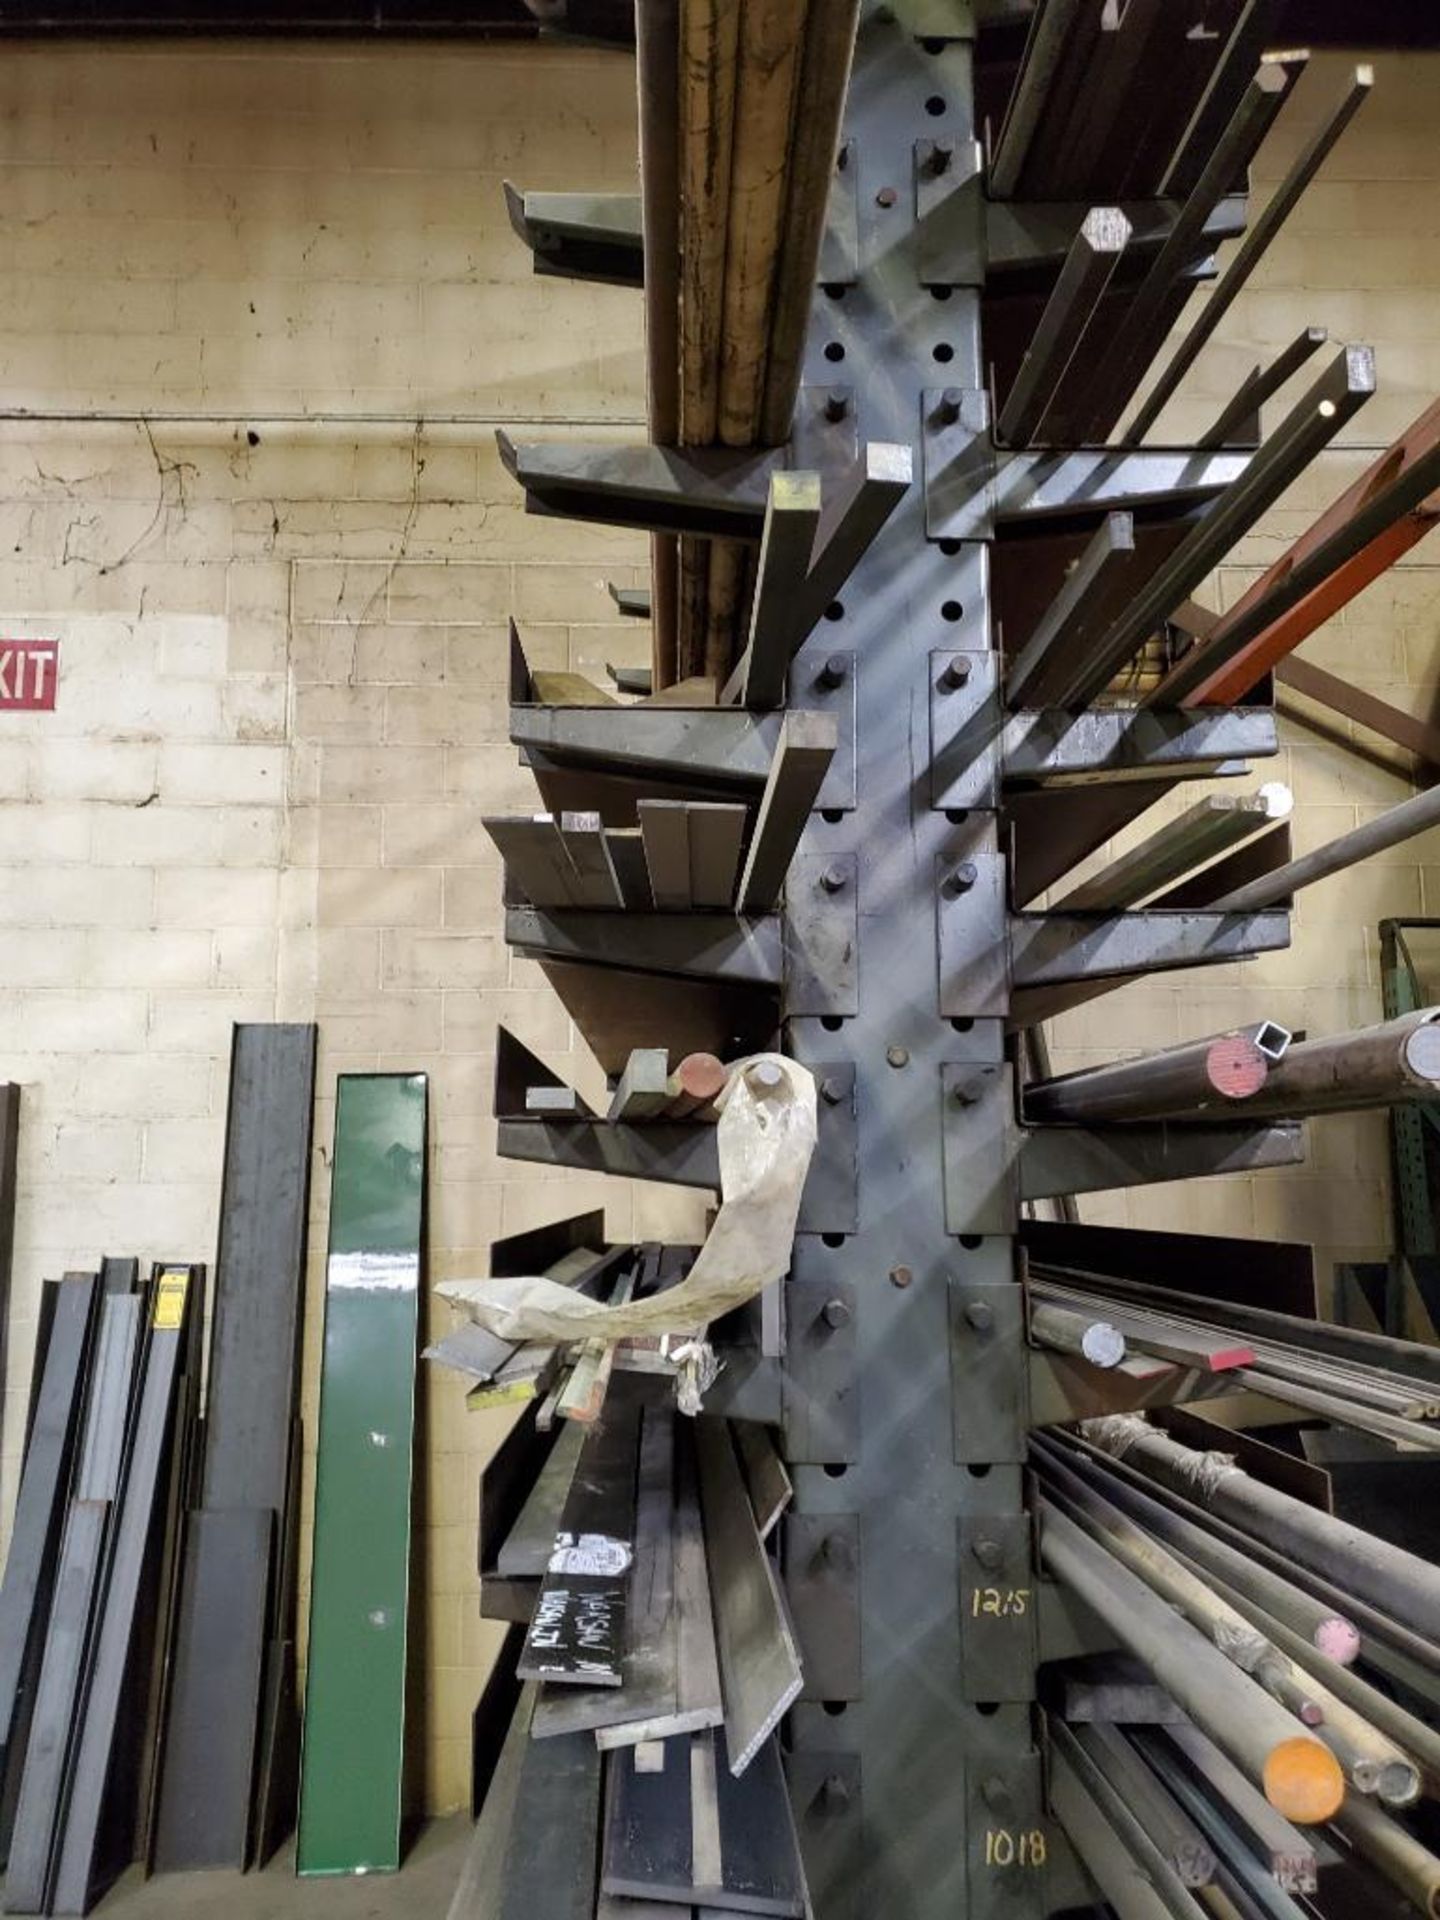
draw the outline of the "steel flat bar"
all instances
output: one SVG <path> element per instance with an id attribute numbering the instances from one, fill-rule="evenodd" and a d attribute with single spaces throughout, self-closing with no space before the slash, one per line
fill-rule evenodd
<path id="1" fill-rule="evenodd" d="M 784 704 L 791 657 L 800 643 L 795 630 L 802 590 L 810 568 L 821 517 L 821 482 L 818 473 L 793 472 L 772 474 L 761 539 L 747 641 L 740 667 L 740 705 L 753 710 L 775 710 Z"/>
<path id="2" fill-rule="evenodd" d="M 672 912 L 688 912 L 694 904 L 691 892 L 687 803 L 683 801 L 645 800 L 638 803 L 637 810 L 651 893 L 657 910 Z"/>
<path id="3" fill-rule="evenodd" d="M 1241 96 L 1226 127 L 1195 184 L 1164 246 L 1127 306 L 1125 315 L 1088 381 L 1077 411 L 1083 434 L 1108 435 L 1155 350 L 1157 324 L 1162 322 L 1168 296 L 1208 215 L 1243 174 L 1287 96 L 1294 76 L 1278 64 L 1261 64 Z"/>
<path id="4" fill-rule="evenodd" d="M 1049 784 L 1110 783 L 1125 779 L 1152 780 L 1161 772 L 1177 777 L 1216 770 L 1223 763 L 1272 756 L 1279 751 L 1274 713 L 1266 708 L 1173 709 L 1091 708 L 1077 715 L 1058 709 L 1018 712 L 1008 718 L 1002 738 L 1002 772 L 1008 784 Z"/>
<path id="5" fill-rule="evenodd" d="M 505 862 L 507 876 L 536 907 L 578 906 L 578 889 L 570 863 L 565 856 L 553 816 L 547 814 L 526 818 L 483 817 L 482 824 Z"/>
<path id="6" fill-rule="evenodd" d="M 752 714 L 735 710 L 637 707 L 586 710 L 520 706 L 511 708 L 509 738 L 520 748 L 542 752 L 554 762 L 608 771 L 619 769 L 699 782 L 763 784 L 781 722 L 779 714 Z"/>
<path id="7" fill-rule="evenodd" d="M 1241 698 L 1269 669 L 1426 534 L 1435 523 L 1440 503 L 1430 498 L 1440 490 L 1440 405 L 1439 401 L 1418 418 L 1356 482 L 1342 493 L 1169 673 L 1146 704 L 1161 705 Z"/>
<path id="8" fill-rule="evenodd" d="M 516 446 L 502 430 L 496 430 L 501 462 L 526 492 L 527 509 L 616 526 L 754 541 L 760 537 L 771 475 L 785 466 L 785 449 L 671 448 L 648 445 L 590 447 L 558 441 Z"/>
<path id="9" fill-rule="evenodd" d="M 1128 1731 L 1109 1723 L 1095 1722 L 1075 1728 L 1076 1739 L 1111 1785 L 1141 1819 L 1147 1833 L 1155 1841 L 1188 1888 L 1210 1886 L 1216 1875 L 1216 1856 L 1210 1842 L 1150 1766 L 1146 1757 L 1132 1744 Z"/>
<path id="10" fill-rule="evenodd" d="M 1223 963 L 1249 954 L 1284 949 L 1289 943 L 1289 916 L 1282 912 L 1216 911 L 1184 913 L 1152 911 L 1130 913 L 1015 915 L 1011 917 L 1012 976 L 1017 991 L 1111 976 Z"/>
<path id="11" fill-rule="evenodd" d="M 494 1886 L 493 1920 L 592 1920 L 596 1904 L 602 1762 L 592 1737 L 581 1734 L 543 1742 L 528 1737 L 522 1744 L 513 1804 L 506 1825 L 505 1855 Z"/>
<path id="12" fill-rule="evenodd" d="M 565 811 L 560 814 L 558 828 L 560 843 L 575 876 L 576 904 L 588 908 L 618 908 L 622 904 L 619 884 L 609 855 L 600 815 L 596 812 Z"/>
<path id="13" fill-rule="evenodd" d="M 799 1693 L 804 1682 L 799 1658 L 782 1604 L 774 1568 L 762 1544 L 725 1422 L 711 1418 L 698 1421 L 694 1429 L 725 1711 L 725 1722 L 730 1770 L 738 1776 L 752 1762 Z"/>
<path id="14" fill-rule="evenodd" d="M 1216 135 L 1227 121 L 1233 100 L 1242 92 L 1256 66 L 1267 25 L 1266 15 L 1273 11 L 1263 0 L 1239 0 L 1223 48 L 1211 59 L 1209 73 L 1183 129 L 1157 175 L 1160 192 L 1184 194 L 1206 164 Z"/>
<path id="15" fill-rule="evenodd" d="M 1440 821 L 1440 785 L 1418 794 L 1322 846 L 1213 901 L 1215 910 L 1228 912 L 1261 910 L 1291 897 L 1295 892 L 1408 840 Z"/>
<path id="16" fill-rule="evenodd" d="M 1054 517 L 1076 517 L 1089 513 L 1202 504 L 1217 497 L 1244 475 L 1253 455 L 1232 450 L 1084 449 L 1061 452 L 1039 450 L 998 454 L 992 487 L 994 519 L 998 527 L 1018 532 L 1026 524 Z"/>
<path id="17" fill-rule="evenodd" d="M 402 1818 L 417 1332 L 426 1180 L 426 1077 L 421 1074 L 344 1074 L 338 1082 L 315 1492 L 309 1646 L 296 1870 L 306 1874 L 331 1874 L 399 1867 Z"/>
<path id="18" fill-rule="evenodd" d="M 1257 367 L 1247 378 L 1211 426 L 1197 438 L 1196 445 L 1203 447 L 1219 447 L 1244 436 L 1253 423 L 1258 438 L 1259 410 L 1328 339 L 1328 331 L 1322 327 L 1306 327 L 1266 368 Z"/>
<path id="19" fill-rule="evenodd" d="M 1092 1192 L 1301 1163 L 1305 1158 L 1304 1129 L 1294 1124 L 1254 1125 L 1234 1124 L 1176 1128 L 1163 1123 L 1139 1124 L 1119 1130 L 1043 1129 L 1028 1136 L 1020 1157 L 1020 1194 L 1026 1200 Z"/>
<path id="20" fill-rule="evenodd" d="M 588 1427 L 562 1512 L 560 1526 L 542 1578 L 540 1593 L 517 1669 L 522 1679 L 588 1687 L 620 1688 L 627 1644 L 626 1622 L 630 1596 L 629 1574 L 635 1546 L 637 1457 L 641 1416 L 635 1400 L 616 1396 L 603 1422 Z"/>
<path id="21" fill-rule="evenodd" d="M 1008 446 L 1025 446 L 1037 437 L 1086 330 L 1126 248 L 1131 232 L 1129 221 L 1118 207 L 1095 207 L 1087 214 L 1074 240 L 1010 388 L 997 425 L 997 438 Z"/>
<path id="22" fill-rule="evenodd" d="M 551 959 L 773 988 L 782 978 L 778 920 L 768 916 L 723 916 L 687 913 L 619 913 L 511 908 L 505 913 L 506 942 L 519 952 Z"/>
<path id="23" fill-rule="evenodd" d="M 1268 823 L 1288 817 L 1293 804 L 1289 789 L 1272 782 L 1252 796 L 1211 795 L 1175 817 L 1127 852 L 1108 862 L 1104 869 L 1057 900 L 1051 910 L 1069 912 L 1131 908 L 1262 830 Z"/>
<path id="24" fill-rule="evenodd" d="M 987 178 L 987 194 L 993 200 L 1005 200 L 1015 196 L 1035 135 L 1047 110 L 1053 111 L 1055 82 L 1064 57 L 1067 41 L 1082 12 L 1082 0 L 1057 0 L 1033 13 L 1019 73 L 993 151 Z"/>
<path id="25" fill-rule="evenodd" d="M 1110 630 L 1099 638 L 1088 659 L 1069 676 L 1058 704 L 1088 705 L 1181 601 L 1192 595 L 1201 582 L 1375 391 L 1374 353 L 1366 347 L 1348 347 L 1342 351 L 1261 447 L 1243 477 L 1230 487 L 1162 565 Z"/>
<path id="26" fill-rule="evenodd" d="M 1008 708 L 1064 704 L 1051 698 L 1051 689 L 1065 686 L 1075 658 L 1081 658 L 1111 619 L 1111 598 L 1118 584 L 1126 578 L 1136 559 L 1133 515 L 1125 510 L 1108 513 L 1083 551 L 1057 597 L 1009 667 L 1005 681 L 1005 700 Z"/>
<path id="27" fill-rule="evenodd" d="M 737 914 L 765 913 L 776 907 L 786 875 L 837 746 L 837 726 L 834 714 L 797 710 L 786 713 L 763 794 L 736 897 Z"/>
<path id="28" fill-rule="evenodd" d="M 1123 439 L 1134 445 L 1148 432 L 1264 255 L 1269 246 L 1373 86 L 1373 70 L 1367 63 L 1355 67 L 1347 92 L 1301 150 L 1259 214 L 1254 218 L 1225 270 Z"/>
<path id="29" fill-rule="evenodd" d="M 729 909 L 734 899 L 748 815 L 746 807 L 736 804 L 693 801 L 687 803 L 687 819 L 690 895 L 693 906 L 701 911 Z"/>
<path id="30" fill-rule="evenodd" d="M 1134 1736 L 1148 1754 L 1167 1744 L 1177 1751 L 1186 1766 L 1225 1804 L 1228 1816 L 1237 1823 L 1283 1890 L 1294 1893 L 1314 1893 L 1318 1884 L 1315 1848 L 1296 1827 L 1282 1817 L 1219 1748 L 1192 1723 L 1183 1720 L 1167 1725 L 1162 1734 L 1148 1727 Z"/>
<path id="31" fill-rule="evenodd" d="M 169 1646 L 162 1611 L 144 1604 L 164 1528 L 167 1485 L 176 1479 L 185 1368 L 193 1321 L 203 1311 L 198 1280 L 189 1268 L 166 1269 L 154 1285 L 134 1430 L 94 1648 L 91 1679 L 77 1736 L 69 1791 L 58 1836 L 51 1911 L 82 1916 L 132 1860 L 136 1841 L 136 1798 L 126 1771 L 123 1733 L 125 1705 L 148 1694 L 151 1671 Z"/>

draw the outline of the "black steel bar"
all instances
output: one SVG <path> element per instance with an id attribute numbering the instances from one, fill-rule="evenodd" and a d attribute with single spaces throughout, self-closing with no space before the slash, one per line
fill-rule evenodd
<path id="1" fill-rule="evenodd" d="M 741 678 L 740 705 L 757 710 L 772 710 L 783 705 L 791 658 L 798 644 L 795 627 L 800 595 L 810 567 L 821 515 L 821 487 L 818 473 L 789 473 L 772 475 L 759 553 L 747 643 L 738 670 Z"/>
<path id="2" fill-rule="evenodd" d="M 1043 424 L 1082 338 L 1129 242 L 1131 225 L 1119 207 L 1092 207 L 1076 235 L 1007 396 L 997 424 L 997 437 L 1003 444 L 1022 447 L 1043 436 Z"/>
<path id="3" fill-rule="evenodd" d="M 1266 368 L 1257 367 L 1247 378 L 1211 426 L 1197 438 L 1196 445 L 1208 448 L 1223 446 L 1244 432 L 1253 421 L 1258 424 L 1259 410 L 1327 340 L 1329 334 L 1324 327 L 1306 327 Z"/>
<path id="4" fill-rule="evenodd" d="M 1261 830 L 1268 822 L 1288 816 L 1292 805 L 1289 789 L 1271 782 L 1252 796 L 1212 795 L 1166 823 L 1138 845 L 1108 863 L 1104 869 L 1054 903 L 1054 910 L 1068 911 L 1132 907 Z"/>
<path id="5" fill-rule="evenodd" d="M 1347 92 L 1297 156 L 1265 206 L 1248 229 L 1219 283 L 1214 287 L 1149 397 L 1123 437 L 1126 444 L 1137 444 L 1150 429 L 1218 325 L 1320 167 L 1371 90 L 1374 70 L 1366 63 L 1355 68 Z M 1207 438 L 1199 444 L 1215 444 Z"/>
<path id="6" fill-rule="evenodd" d="M 1243 534 L 1247 532 L 1375 391 L 1374 355 L 1370 348 L 1351 346 L 1342 351 L 1259 450 L 1242 477 L 1232 485 L 1160 568 L 1115 624 L 1101 636 L 1085 661 L 1074 664 L 1057 704 L 1087 706 L 1182 600 L 1186 599 Z"/>

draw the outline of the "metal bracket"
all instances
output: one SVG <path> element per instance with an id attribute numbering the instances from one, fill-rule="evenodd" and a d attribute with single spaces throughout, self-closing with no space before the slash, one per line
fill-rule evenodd
<path id="1" fill-rule="evenodd" d="M 994 809 L 998 804 L 1001 757 L 992 750 L 1006 723 L 1000 698 L 997 655 L 991 651 L 932 653 L 930 657 L 931 805 L 938 809 Z"/>
<path id="2" fill-rule="evenodd" d="M 925 495 L 927 538 L 932 539 L 985 540 L 993 535 L 996 458 L 990 431 L 989 395 L 983 388 L 924 389 L 921 400 L 922 479 Z"/>
<path id="3" fill-rule="evenodd" d="M 786 1753 L 784 1763 L 810 1891 L 816 1911 L 838 1920 L 861 1920 L 860 1907 L 864 1874 L 864 1841 L 861 1762 L 856 1752 L 807 1749 Z"/>
<path id="4" fill-rule="evenodd" d="M 1022 1138 L 1015 1117 L 1014 1070 L 1005 1060 L 946 1063 L 941 1070 L 943 1110 L 943 1172 L 947 1232 L 956 1235 L 1004 1234 L 1011 1229 L 1017 1202 L 1017 1162 Z M 999 1024 L 986 1021 L 986 1029 Z"/>
<path id="5" fill-rule="evenodd" d="M 785 1590 L 802 1658 L 804 1681 L 802 1699 L 848 1701 L 861 1698 L 862 1684 L 859 1603 L 860 1581 L 860 1537 L 858 1516 L 851 1514 L 789 1514 L 783 1531 Z"/>
<path id="6" fill-rule="evenodd" d="M 798 854 L 792 860 L 786 880 L 783 1005 L 785 1017 L 855 1016 L 859 1011 L 858 974 L 858 860 L 855 854 Z"/>
<path id="7" fill-rule="evenodd" d="M 1020 1197 L 1034 1199 L 1112 1189 L 1300 1163 L 1305 1159 L 1304 1125 L 1292 1122 L 1269 1125 L 1256 1124 L 1175 1125 L 1140 1123 L 1100 1130 L 1060 1127 L 1027 1130 L 1019 1156 Z"/>
<path id="8" fill-rule="evenodd" d="M 836 723 L 836 748 L 813 806 L 820 811 L 852 811 L 856 803 L 856 655 L 851 651 L 841 649 L 817 658 L 818 649 L 813 643 L 793 660 L 788 677 L 788 707 L 833 713 Z"/>
<path id="9" fill-rule="evenodd" d="M 984 284 L 986 273 L 984 245 L 985 224 L 981 150 L 978 142 L 927 138 L 914 142 L 914 184 L 920 281 L 926 285 L 978 287 Z"/>
<path id="10" fill-rule="evenodd" d="M 994 847 L 994 816 L 982 816 L 983 824 L 957 850 L 936 857 L 936 889 L 939 1010 L 943 1018 L 1004 1018 L 1009 1006 L 1009 958 L 1005 935 L 995 930 L 1005 926 L 1006 863 Z"/>
<path id="11" fill-rule="evenodd" d="M 858 1227 L 857 1178 L 857 1131 L 855 1107 L 855 1070 L 852 1062 L 817 1065 L 814 1069 L 818 1084 L 817 1115 L 817 1145 L 801 1200 L 796 1230 L 803 1233 L 854 1233 Z"/>
<path id="12" fill-rule="evenodd" d="M 1025 1708 L 1012 1705 L 989 1717 L 988 1738 L 976 1743 L 967 1763 L 967 1816 L 965 1820 L 968 1894 L 967 1913 L 971 1920 L 1039 1920 L 1050 1911 L 1048 1861 L 1055 1834 L 1045 1814 L 1041 1760 L 1038 1751 L 1024 1752 L 1029 1717 Z M 983 1750 L 993 1743 L 993 1754 Z"/>
<path id="13" fill-rule="evenodd" d="M 505 914 L 506 944 L 530 957 L 575 961 L 645 973 L 658 973 L 762 987 L 779 986 L 783 974 L 779 917 L 599 910 L 546 910 L 512 907 Z"/>
<path id="14" fill-rule="evenodd" d="M 828 199 L 826 220 L 819 259 L 817 278 L 821 285 L 853 286 L 859 279 L 859 237 L 858 172 L 854 141 L 845 141 L 838 150 L 835 170 Z"/>
<path id="15" fill-rule="evenodd" d="M 1035 1587 L 1029 1515 L 1017 1514 L 959 1518 L 960 1613 L 964 1696 L 967 1701 L 1028 1701 L 1035 1696 Z"/>
<path id="16" fill-rule="evenodd" d="M 1023 1334 L 1023 1290 L 1017 1281 L 980 1281 L 967 1279 L 963 1273 L 951 1276 L 949 1285 L 953 1427 L 955 1459 L 962 1464 L 1019 1463 L 1026 1455 L 1028 1369 Z"/>
<path id="17" fill-rule="evenodd" d="M 859 1392 L 856 1368 L 855 1289 L 851 1282 L 792 1278 L 784 1289 L 787 1332 L 783 1398 L 783 1421 L 787 1460 L 802 1464 L 847 1464 L 858 1456 Z"/>

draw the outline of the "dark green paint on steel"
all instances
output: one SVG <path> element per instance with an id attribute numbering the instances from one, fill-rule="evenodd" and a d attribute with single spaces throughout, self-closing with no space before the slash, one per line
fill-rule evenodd
<path id="1" fill-rule="evenodd" d="M 409 1586 L 413 1440 L 425 1177 L 426 1080 L 424 1075 L 343 1075 L 338 1082 L 319 1421 L 309 1639 L 297 1867 L 305 1875 L 394 1870 L 400 1862 L 405 1743 L 407 1604 Z"/>

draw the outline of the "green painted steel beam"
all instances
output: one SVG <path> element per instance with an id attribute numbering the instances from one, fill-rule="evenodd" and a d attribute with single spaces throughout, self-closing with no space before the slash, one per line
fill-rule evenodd
<path id="1" fill-rule="evenodd" d="M 405 1754 L 407 1616 L 411 1544 L 412 1462 L 425 1190 L 427 1081 L 424 1075 L 341 1075 L 338 1081 L 318 1438 L 309 1642 L 297 1863 L 302 1876 L 395 1870 L 400 1864 Z"/>

